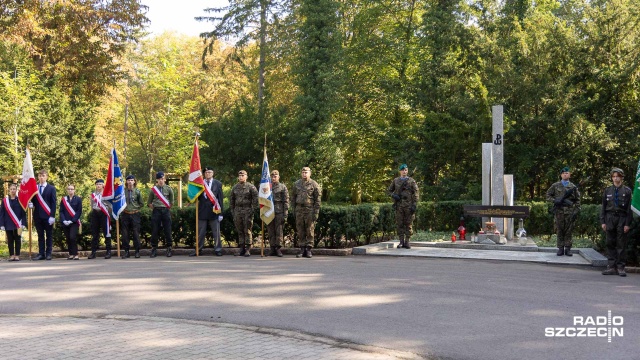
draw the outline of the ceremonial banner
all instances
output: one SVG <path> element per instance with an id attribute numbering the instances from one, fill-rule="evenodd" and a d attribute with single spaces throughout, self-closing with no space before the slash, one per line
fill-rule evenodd
<path id="1" fill-rule="evenodd" d="M 268 224 L 274 219 L 275 215 L 272 191 L 272 186 L 268 162 L 266 151 L 266 146 L 264 149 L 264 156 L 262 172 L 259 191 L 260 217 L 265 224 Z"/>
<path id="2" fill-rule="evenodd" d="M 19 201 L 22 207 L 26 210 L 29 202 L 32 198 L 38 191 L 37 186 L 37 182 L 34 174 L 30 152 L 27 148 L 23 166 L 22 179 L 18 195 Z"/>
<path id="3" fill-rule="evenodd" d="M 631 207 L 633 212 L 637 215 L 640 216 L 640 161 L 639 161 L 637 170 L 635 174 L 635 176 L 633 180 L 633 190 Z"/>
<path id="4" fill-rule="evenodd" d="M 116 221 L 123 210 L 124 211 L 126 207 L 126 199 L 124 195 L 124 184 L 118 159 L 115 148 L 113 148 L 111 152 L 111 157 L 110 161 L 104 189 L 102 195 L 102 199 L 111 201 L 112 207 L 113 217 Z"/>
<path id="5" fill-rule="evenodd" d="M 208 187 L 205 185 L 201 169 L 201 166 L 199 154 L 199 148 L 196 140 L 194 146 L 191 160 L 187 195 L 190 202 L 194 202 L 202 192 L 205 192 L 205 196 L 213 205 L 213 212 L 219 215 L 222 211 L 218 200 Z"/>

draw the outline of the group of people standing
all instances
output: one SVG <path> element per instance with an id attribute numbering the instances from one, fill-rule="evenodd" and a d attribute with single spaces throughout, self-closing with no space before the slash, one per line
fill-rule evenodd
<path id="1" fill-rule="evenodd" d="M 606 245 L 608 264 L 607 269 L 602 272 L 603 275 L 613 275 L 626 276 L 625 266 L 626 262 L 626 250 L 628 234 L 633 217 L 631 209 L 632 190 L 623 184 L 624 172 L 621 168 L 613 168 L 610 173 L 613 184 L 604 190 L 601 205 L 601 211 L 599 217 L 602 229 L 606 234 Z M 580 193 L 577 185 L 570 181 L 571 173 L 569 167 L 563 167 L 560 172 L 561 180 L 551 185 L 546 194 L 547 201 L 552 204 L 557 237 L 558 256 L 572 256 L 571 250 L 572 246 L 572 233 L 577 216 L 580 210 Z"/>

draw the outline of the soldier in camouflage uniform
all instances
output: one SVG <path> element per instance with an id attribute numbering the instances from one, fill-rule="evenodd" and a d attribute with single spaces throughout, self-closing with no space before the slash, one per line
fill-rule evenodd
<path id="1" fill-rule="evenodd" d="M 319 184 L 310 178 L 311 171 L 309 167 L 303 167 L 301 173 L 301 178 L 295 182 L 292 192 L 292 196 L 294 203 L 294 209 L 296 221 L 296 228 L 299 240 L 299 245 L 302 251 L 295 257 L 304 257 L 311 258 L 312 254 L 311 250 L 313 245 L 315 225 L 316 220 L 318 219 L 321 201 Z"/>
<path id="2" fill-rule="evenodd" d="M 267 226 L 271 251 L 270 251 L 269 256 L 275 256 L 282 257 L 283 255 L 280 249 L 283 239 L 283 228 L 288 216 L 289 202 L 289 194 L 286 185 L 278 181 L 280 179 L 278 170 L 271 171 L 272 193 L 275 210 L 275 217 Z"/>
<path id="3" fill-rule="evenodd" d="M 552 184 L 546 193 L 546 200 L 553 205 L 554 216 L 557 233 L 557 244 L 558 250 L 557 255 L 560 256 L 564 255 L 568 256 L 572 256 L 570 251 L 572 246 L 572 232 L 575 220 L 580 210 L 580 194 L 575 184 L 570 182 L 570 168 L 564 167 L 561 171 L 561 181 Z"/>
<path id="4" fill-rule="evenodd" d="M 601 273 L 604 275 L 615 275 L 626 276 L 625 267 L 627 239 L 628 234 L 633 217 L 631 209 L 631 204 L 632 190 L 628 187 L 623 185 L 624 171 L 618 168 L 612 168 L 611 173 L 613 184 L 605 189 L 602 200 L 602 208 L 600 216 L 600 220 L 602 228 L 606 233 L 606 246 L 607 250 L 608 266 L 606 270 Z"/>
<path id="5" fill-rule="evenodd" d="M 402 164 L 399 168 L 400 176 L 394 179 L 388 190 L 389 195 L 394 199 L 394 205 L 398 236 L 400 241 L 398 248 L 403 248 L 410 249 L 410 238 L 412 234 L 412 227 L 419 198 L 419 192 L 417 184 L 414 179 L 408 176 L 408 168 L 406 164 Z"/>
<path id="6" fill-rule="evenodd" d="M 230 202 L 230 206 L 234 221 L 235 226 L 238 233 L 238 244 L 241 249 L 240 256 L 249 257 L 252 244 L 252 232 L 254 212 L 258 207 L 258 192 L 256 188 L 253 184 L 247 182 L 247 171 L 241 170 L 238 174 L 238 183 L 234 185 L 231 191 Z"/>

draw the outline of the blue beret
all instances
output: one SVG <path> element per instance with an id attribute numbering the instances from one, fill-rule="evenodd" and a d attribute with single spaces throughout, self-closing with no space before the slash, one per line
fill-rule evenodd
<path id="1" fill-rule="evenodd" d="M 135 179 L 134 175 L 131 174 L 127 176 L 126 179 L 127 180 L 134 179 L 135 181 Z"/>
<path id="2" fill-rule="evenodd" d="M 165 176 L 164 172 L 160 171 L 158 173 L 157 171 L 156 178 L 156 179 L 160 179 L 164 177 Z"/>
<path id="3" fill-rule="evenodd" d="M 406 169 L 408 168 L 407 164 L 401 164 L 399 167 L 399 171 L 404 170 L 402 169 Z"/>

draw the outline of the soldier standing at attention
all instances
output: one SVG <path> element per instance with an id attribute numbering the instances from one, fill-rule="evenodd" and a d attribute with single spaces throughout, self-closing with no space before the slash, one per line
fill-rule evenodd
<path id="1" fill-rule="evenodd" d="M 286 185 L 279 182 L 280 177 L 278 170 L 271 171 L 272 193 L 275 210 L 275 217 L 267 226 L 268 231 L 270 248 L 271 250 L 268 256 L 275 256 L 282 257 L 281 246 L 283 239 L 283 228 L 288 216 L 289 202 L 289 194 Z"/>
<path id="2" fill-rule="evenodd" d="M 400 177 L 396 177 L 388 189 L 388 192 L 394 200 L 395 218 L 396 219 L 397 231 L 400 243 L 397 247 L 402 248 L 410 249 L 410 238 L 412 234 L 412 224 L 414 220 L 418 201 L 419 201 L 419 192 L 417 184 L 414 179 L 408 176 L 408 168 L 406 164 L 401 164 L 399 168 Z"/>
<path id="3" fill-rule="evenodd" d="M 301 173 L 301 179 L 296 181 L 292 190 L 292 197 L 295 202 L 294 209 L 296 224 L 296 229 L 299 241 L 301 252 L 295 257 L 303 257 L 312 258 L 312 254 L 311 250 L 313 246 L 315 223 L 318 219 L 321 201 L 319 184 L 310 178 L 311 171 L 309 167 L 303 167 Z"/>
<path id="4" fill-rule="evenodd" d="M 135 258 L 140 258 L 139 249 L 140 251 L 140 233 L 141 223 L 140 210 L 144 205 L 142 198 L 141 191 L 136 187 L 137 183 L 134 175 L 127 175 L 126 180 L 124 194 L 126 201 L 126 207 L 124 211 L 120 216 L 122 228 L 122 243 L 124 250 L 124 254 L 121 256 L 123 259 L 130 258 L 130 241 L 132 234 L 135 252 L 134 255 Z"/>
<path id="5" fill-rule="evenodd" d="M 148 205 L 152 210 L 151 222 L 152 228 L 152 235 L 151 240 L 152 248 L 150 257 L 154 259 L 157 255 L 158 239 L 161 225 L 165 235 L 165 240 L 167 248 L 166 253 L 167 258 L 172 256 L 172 244 L 171 225 L 172 225 L 170 209 L 174 201 L 174 194 L 172 188 L 165 184 L 165 173 L 160 171 L 156 175 L 156 185 L 152 187 L 151 191 L 149 192 Z"/>
<path id="6" fill-rule="evenodd" d="M 607 250 L 608 266 L 606 270 L 601 273 L 604 275 L 615 275 L 626 276 L 625 268 L 627 237 L 633 216 L 630 208 L 631 204 L 632 190 L 628 187 L 623 185 L 624 171 L 618 168 L 613 168 L 610 173 L 612 177 L 613 185 L 608 187 L 604 190 L 600 220 L 602 228 L 606 233 L 606 246 Z"/>
<path id="7" fill-rule="evenodd" d="M 111 259 L 111 235 L 110 231 L 111 227 L 111 220 L 112 206 L 110 202 L 101 200 L 104 188 L 104 179 L 99 179 L 95 181 L 95 192 L 91 194 L 90 204 L 92 209 L 90 216 L 92 235 L 91 252 L 87 259 L 95 259 L 101 230 L 103 233 L 105 238 L 106 252 L 105 259 Z"/>
<path id="8" fill-rule="evenodd" d="M 554 217 L 557 230 L 557 244 L 558 250 L 557 255 L 560 256 L 564 255 L 568 256 L 572 256 L 570 251 L 572 246 L 572 232 L 575 219 L 580 210 L 580 194 L 576 185 L 569 181 L 571 175 L 569 167 L 564 167 L 561 171 L 561 181 L 552 184 L 546 193 L 546 200 L 554 205 Z"/>
<path id="9" fill-rule="evenodd" d="M 230 202 L 230 206 L 234 221 L 235 226 L 238 233 L 238 245 L 241 249 L 240 256 L 249 257 L 252 244 L 252 231 L 254 214 L 254 210 L 258 208 L 258 192 L 256 188 L 253 184 L 247 182 L 247 173 L 244 169 L 238 172 L 238 182 L 233 187 L 231 191 Z"/>

